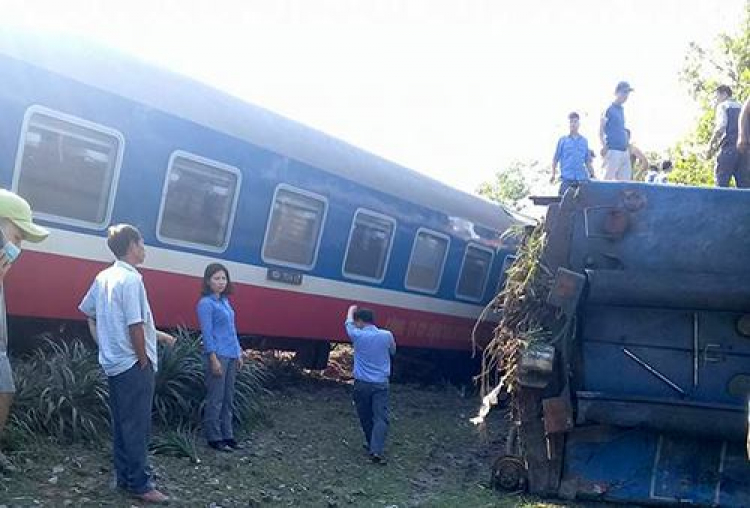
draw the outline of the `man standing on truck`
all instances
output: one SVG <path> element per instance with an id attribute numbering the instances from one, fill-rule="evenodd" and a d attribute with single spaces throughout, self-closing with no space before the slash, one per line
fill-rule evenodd
<path id="1" fill-rule="evenodd" d="M 739 120 L 742 107 L 732 96 L 732 89 L 726 85 L 720 85 L 716 90 L 716 110 L 714 131 L 709 143 L 708 156 L 709 158 L 718 152 L 715 167 L 715 182 L 718 187 L 729 187 L 733 177 L 737 188 L 750 188 L 750 174 L 741 163 L 738 149 L 739 139 Z"/>
<path id="2" fill-rule="evenodd" d="M 560 165 L 561 181 L 559 192 L 560 196 L 564 195 L 565 191 L 569 188 L 589 181 L 590 177 L 591 156 L 586 138 L 579 133 L 580 123 L 579 113 L 573 112 L 568 115 L 569 123 L 569 134 L 561 137 L 558 141 L 552 163 L 552 173 L 550 182 L 554 184 L 556 177 L 556 171 L 558 164 Z"/>
<path id="3" fill-rule="evenodd" d="M 740 155 L 740 168 L 739 170 L 741 174 L 750 174 L 750 97 L 748 97 L 744 104 L 740 115 L 737 148 Z"/>
<path id="4" fill-rule="evenodd" d="M 632 169 L 628 147 L 629 143 L 626 130 L 623 104 L 627 101 L 630 93 L 634 90 L 627 82 L 623 81 L 617 84 L 615 91 L 615 99 L 603 114 L 600 124 L 600 140 L 602 144 L 601 154 L 603 158 L 604 180 L 629 181 L 632 177 Z"/>
<path id="5" fill-rule="evenodd" d="M 629 129 L 625 129 L 628 142 L 628 146 L 627 150 L 630 161 L 631 171 L 631 177 L 633 173 L 645 173 L 649 170 L 650 164 L 647 157 L 645 155 L 636 145 L 631 142 L 631 132 Z M 632 170 L 636 167 L 635 171 Z"/>
<path id="6" fill-rule="evenodd" d="M 391 368 L 391 357 L 395 354 L 396 348 L 394 337 L 390 331 L 375 327 L 373 311 L 352 305 L 348 309 L 345 324 L 346 331 L 354 347 L 354 380 L 353 396 L 359 419 L 366 439 L 365 445 L 373 463 L 385 464 L 384 451 L 389 424 L 388 406 L 389 392 L 389 380 Z"/>

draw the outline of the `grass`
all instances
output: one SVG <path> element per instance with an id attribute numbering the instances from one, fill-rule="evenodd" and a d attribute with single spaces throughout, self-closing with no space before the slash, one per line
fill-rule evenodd
<path id="1" fill-rule="evenodd" d="M 498 494 L 488 487 L 490 464 L 503 447 L 501 442 L 487 444 L 468 420 L 476 410 L 477 400 L 464 398 L 457 390 L 445 386 L 422 388 L 395 384 L 392 389 L 392 424 L 388 447 L 389 463 L 385 466 L 377 466 L 370 463 L 361 447 L 362 439 L 351 400 L 349 384 L 299 374 L 292 382 L 276 384 L 266 399 L 265 421 L 244 437 L 245 450 L 230 455 L 214 453 L 200 441 L 195 452 L 201 461 L 197 463 L 187 458 L 159 455 L 152 457 L 158 485 L 176 499 L 175 506 L 293 506 L 330 508 L 339 506 L 374 507 L 524 507 L 565 506 L 558 504 L 546 504 L 516 496 Z M 35 440 L 11 456 L 22 472 L 0 479 L 0 502 L 12 506 L 131 506 L 132 500 L 108 487 L 112 476 L 108 446 L 77 444 L 63 445 L 49 439 Z M 185 432 L 160 436 L 154 440 L 172 450 L 190 449 Z M 490 429 L 503 427 L 503 415 L 497 410 L 489 416 Z"/>

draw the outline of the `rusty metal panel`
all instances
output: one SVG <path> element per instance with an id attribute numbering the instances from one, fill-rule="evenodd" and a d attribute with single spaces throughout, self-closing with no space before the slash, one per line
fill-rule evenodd
<path id="1" fill-rule="evenodd" d="M 583 274 L 578 273 L 562 268 L 558 268 L 553 286 L 547 298 L 547 303 L 562 309 L 566 314 L 571 315 L 575 312 L 581 295 L 585 286 L 586 278 Z"/>
<path id="2" fill-rule="evenodd" d="M 543 416 L 545 432 L 548 435 L 564 433 L 571 429 L 574 424 L 573 411 L 568 397 L 560 396 L 562 397 L 554 397 L 543 399 Z"/>

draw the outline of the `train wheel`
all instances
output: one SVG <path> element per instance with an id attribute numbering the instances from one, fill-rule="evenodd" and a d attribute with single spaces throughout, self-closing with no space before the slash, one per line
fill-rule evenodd
<path id="1" fill-rule="evenodd" d="M 311 343 L 298 346 L 296 349 L 295 362 L 305 369 L 316 370 L 323 370 L 327 368 L 330 351 L 330 342 L 311 342 Z"/>

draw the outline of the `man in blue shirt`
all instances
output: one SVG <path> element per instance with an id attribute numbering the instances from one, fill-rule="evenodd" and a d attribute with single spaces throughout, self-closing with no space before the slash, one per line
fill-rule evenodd
<path id="1" fill-rule="evenodd" d="M 355 304 L 348 308 L 345 325 L 346 331 L 354 347 L 354 381 L 353 397 L 366 441 L 366 446 L 374 463 L 384 464 L 384 450 L 389 424 L 388 414 L 389 380 L 391 368 L 391 357 L 395 354 L 396 346 L 392 332 L 375 326 L 373 312 L 367 309 L 358 309 Z"/>
<path id="2" fill-rule="evenodd" d="M 559 140 L 553 157 L 551 183 L 555 182 L 557 165 L 560 165 L 561 181 L 559 193 L 562 197 L 568 188 L 589 181 L 591 176 L 590 169 L 591 158 L 586 138 L 579 133 L 580 118 L 577 112 L 568 114 L 570 131 L 568 135 L 562 136 Z"/>
<path id="3" fill-rule="evenodd" d="M 627 101 L 630 93 L 634 90 L 628 83 L 623 81 L 616 86 L 614 101 L 603 114 L 600 125 L 600 139 L 603 147 L 601 153 L 604 158 L 603 162 L 604 180 L 629 181 L 632 177 L 632 167 L 628 150 L 629 141 L 626 130 L 623 104 Z"/>

